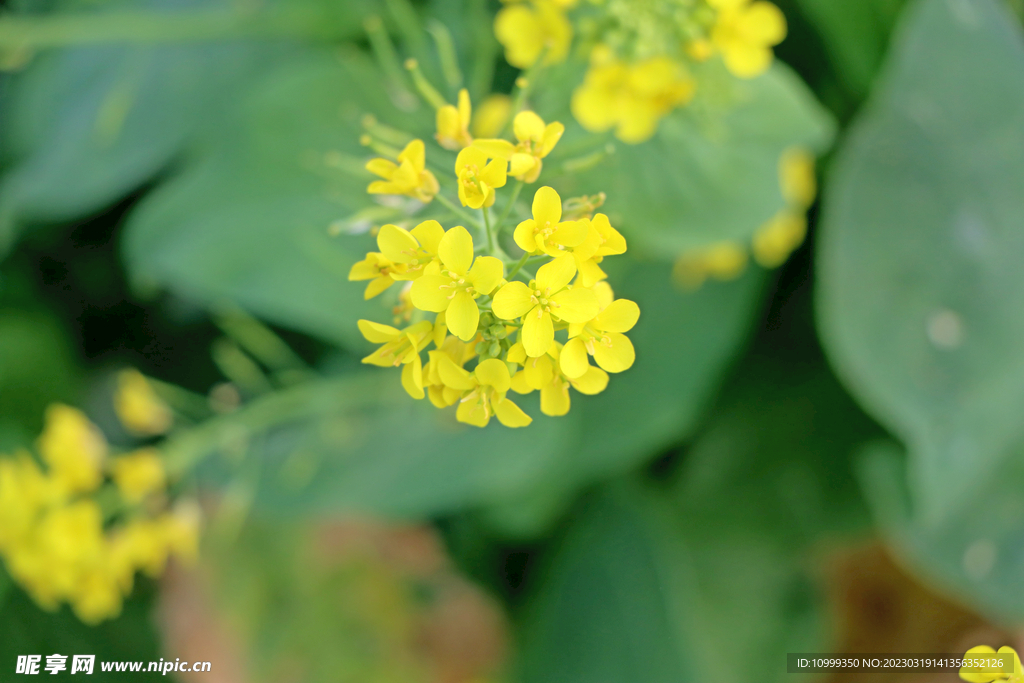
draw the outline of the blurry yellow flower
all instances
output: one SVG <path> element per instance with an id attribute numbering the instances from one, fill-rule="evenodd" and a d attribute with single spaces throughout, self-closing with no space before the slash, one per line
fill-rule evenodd
<path id="1" fill-rule="evenodd" d="M 79 580 L 79 586 L 75 595 L 71 599 L 72 608 L 76 616 L 86 624 L 93 625 L 105 620 L 117 617 L 121 612 L 123 596 L 113 574 L 102 567 L 95 567 L 83 573 Z"/>
<path id="2" fill-rule="evenodd" d="M 377 236 L 377 243 L 381 253 L 389 262 L 400 267 L 389 269 L 390 277 L 395 280 L 415 280 L 423 274 L 427 265 L 436 260 L 439 244 L 444 234 L 444 228 L 435 220 L 426 220 L 409 231 L 391 224 L 382 226 Z"/>
<path id="3" fill-rule="evenodd" d="M 523 111 L 516 115 L 513 124 L 513 130 L 519 144 L 515 145 L 505 140 L 495 139 L 478 140 L 474 145 L 491 157 L 500 158 L 510 162 L 509 174 L 528 183 L 533 183 L 538 179 L 543 167 L 543 159 L 551 152 L 564 133 L 564 125 L 558 122 L 547 124 L 533 111 Z"/>
<path id="4" fill-rule="evenodd" d="M 1014 668 L 1012 673 L 979 673 L 960 671 L 960 678 L 971 683 L 1004 683 L 1021 683 L 1024 679 L 1024 670 L 1017 652 L 1009 646 L 999 647 L 998 654 L 1005 654 L 1012 653 L 1013 657 Z M 965 658 L 973 656 L 980 656 L 996 654 L 996 650 L 988 646 L 983 645 L 969 649 L 965 654 Z"/>
<path id="5" fill-rule="evenodd" d="M 407 267 L 403 264 L 395 264 L 381 253 L 369 252 L 365 259 L 354 264 L 350 270 L 348 277 L 348 281 L 370 281 L 364 291 L 364 299 L 368 300 L 375 297 L 388 289 L 398 279 L 405 279 L 404 274 Z"/>
<path id="6" fill-rule="evenodd" d="M 492 206 L 495 201 L 495 188 L 503 187 L 507 182 L 507 162 L 501 159 L 494 159 L 488 163 L 488 157 L 486 153 L 474 147 L 468 147 L 461 151 L 456 160 L 455 172 L 458 177 L 458 195 L 462 205 L 475 209 Z"/>
<path id="7" fill-rule="evenodd" d="M 171 511 L 165 514 L 160 518 L 161 532 L 170 554 L 186 565 L 194 563 L 198 555 L 201 517 L 199 506 L 193 501 L 179 501 Z"/>
<path id="8" fill-rule="evenodd" d="M 512 113 L 512 99 L 506 94 L 492 94 L 479 106 L 476 116 L 472 123 L 472 135 L 478 138 L 494 138 L 501 134 Z"/>
<path id="9" fill-rule="evenodd" d="M 402 330 L 366 320 L 359 320 L 357 324 L 364 337 L 372 343 L 383 345 L 378 350 L 362 359 L 363 363 L 376 365 L 382 367 L 397 367 L 403 364 L 402 385 L 413 398 L 421 399 L 424 395 L 423 389 L 422 362 L 419 353 L 432 339 L 433 325 L 428 321 L 422 321 Z"/>
<path id="10" fill-rule="evenodd" d="M 469 94 L 465 88 L 459 91 L 458 106 L 446 105 L 438 109 L 436 116 L 437 131 L 436 138 L 439 144 L 446 149 L 456 150 L 468 147 L 473 141 L 469 131 L 472 110 Z"/>
<path id="11" fill-rule="evenodd" d="M 562 256 L 566 247 L 576 247 L 583 243 L 589 233 L 587 225 L 579 221 L 561 221 L 562 211 L 562 200 L 554 189 L 546 186 L 540 188 L 535 194 L 532 208 L 533 218 L 521 222 L 514 231 L 514 239 L 517 245 L 527 253 L 536 253 L 541 252 L 553 257 Z"/>
<path id="12" fill-rule="evenodd" d="M 513 320 L 521 317 L 523 325 L 520 333 L 524 348 L 529 357 L 538 357 L 546 354 L 554 340 L 554 322 L 581 323 L 591 320 L 599 311 L 598 301 L 593 291 L 583 287 L 572 287 L 568 284 L 576 274 L 575 261 L 571 255 L 565 254 L 538 269 L 536 280 L 527 285 L 518 281 L 508 283 L 494 295 L 492 309 L 496 317 L 506 320 Z"/>
<path id="13" fill-rule="evenodd" d="M 166 404 L 158 397 L 148 380 L 137 370 L 126 370 L 117 375 L 117 391 L 114 398 L 115 411 L 123 425 L 131 432 L 147 436 L 162 434 L 170 428 L 172 420 L 172 413 Z"/>
<path id="14" fill-rule="evenodd" d="M 720 242 L 704 248 L 690 250 L 678 258 L 673 269 L 673 277 L 676 282 L 688 288 L 697 288 L 709 277 L 727 281 L 739 277 L 746 267 L 748 259 L 747 253 L 740 245 L 733 242 Z"/>
<path id="15" fill-rule="evenodd" d="M 568 54 L 573 35 L 572 26 L 562 10 L 568 4 L 549 0 L 534 0 L 509 5 L 500 10 L 495 20 L 494 31 L 499 42 L 504 46 L 506 59 L 511 65 L 524 69 L 531 67 L 544 54 L 544 64 L 554 64 L 564 61 Z"/>
<path id="16" fill-rule="evenodd" d="M 804 148 L 795 147 L 786 150 L 780 157 L 779 168 L 780 186 L 783 197 L 790 206 L 806 210 L 813 204 L 817 194 L 817 182 L 815 174 L 815 160 L 813 155 Z"/>
<path id="17" fill-rule="evenodd" d="M 511 384 L 511 380 L 507 364 L 497 359 L 490 359 L 480 362 L 471 374 L 457 365 L 445 354 L 438 356 L 438 372 L 445 386 L 462 393 L 456 415 L 460 422 L 480 427 L 487 426 L 492 416 L 496 416 L 501 423 L 507 427 L 525 427 L 533 420 L 506 396 Z"/>
<path id="18" fill-rule="evenodd" d="M 709 4 L 719 12 L 711 34 L 711 42 L 722 55 L 727 68 L 735 75 L 742 78 L 751 78 L 759 75 L 769 68 L 773 57 L 772 47 L 782 42 L 787 32 L 785 16 L 774 4 L 760 0 L 708 0 Z"/>
<path id="19" fill-rule="evenodd" d="M 629 369 L 634 364 L 635 352 L 632 344 L 624 333 L 632 329 L 638 320 L 640 311 L 636 303 L 625 299 L 612 300 L 611 288 L 604 283 L 594 288 L 602 310 L 593 319 L 585 323 L 571 324 L 569 328 L 569 340 L 560 354 L 560 368 L 565 375 L 572 379 L 583 377 L 589 370 L 588 354 L 593 356 L 599 367 L 607 372 L 616 373 Z"/>
<path id="20" fill-rule="evenodd" d="M 598 133 L 615 127 L 618 139 L 631 144 L 644 142 L 653 136 L 661 119 L 675 108 L 690 102 L 695 91 L 695 82 L 681 64 L 667 57 L 656 57 L 628 65 L 608 55 L 605 50 L 599 48 L 582 85 L 574 92 L 571 103 L 573 114 L 584 128 Z"/>
<path id="21" fill-rule="evenodd" d="M 44 429 L 38 440 L 38 448 L 43 461 L 50 467 L 50 474 L 64 490 L 70 493 L 86 492 L 94 490 L 101 484 L 103 464 L 107 450 L 106 441 L 98 429 L 79 410 L 60 404 L 53 404 L 46 409 Z"/>
<path id="22" fill-rule="evenodd" d="M 607 278 L 607 274 L 599 267 L 605 256 L 618 255 L 626 252 L 627 248 L 626 239 L 611 225 L 607 216 L 599 213 L 592 218 L 583 218 L 579 222 L 587 228 L 587 237 L 580 245 L 572 250 L 583 286 L 590 287 Z"/>
<path id="23" fill-rule="evenodd" d="M 807 232 L 807 223 L 805 215 L 801 212 L 795 212 L 791 210 L 782 210 L 778 214 L 755 233 L 752 244 L 752 248 L 755 259 L 761 266 L 768 268 L 774 268 L 784 263 L 791 253 L 803 243 Z"/>
<path id="24" fill-rule="evenodd" d="M 126 501 L 132 504 L 140 502 L 147 496 L 152 493 L 163 490 L 166 484 L 166 475 L 162 459 L 156 449 L 147 448 L 114 459 L 111 467 L 113 480 Z"/>
<path id="25" fill-rule="evenodd" d="M 368 170 L 384 179 L 370 183 L 367 191 L 371 194 L 405 195 L 426 203 L 430 203 L 439 190 L 439 186 L 435 176 L 425 168 L 425 146 L 422 140 L 412 140 L 397 157 L 397 163 L 381 158 L 372 159 L 366 166 Z"/>
<path id="26" fill-rule="evenodd" d="M 12 457 L 0 457 L 0 551 L 13 546 L 24 541 L 31 532 L 41 511 L 56 500 L 61 493 L 43 473 L 28 453 L 22 452 Z"/>
<path id="27" fill-rule="evenodd" d="M 440 241 L 438 249 L 440 264 L 434 263 L 428 268 L 426 273 L 414 282 L 411 292 L 414 305 L 421 310 L 445 314 L 445 321 L 449 331 L 463 341 L 470 341 L 476 336 L 479 319 L 479 310 L 475 300 L 482 295 L 489 295 L 497 286 L 503 277 L 504 266 L 498 258 L 483 256 L 474 259 L 473 239 L 463 227 L 458 226 L 447 231 Z"/>

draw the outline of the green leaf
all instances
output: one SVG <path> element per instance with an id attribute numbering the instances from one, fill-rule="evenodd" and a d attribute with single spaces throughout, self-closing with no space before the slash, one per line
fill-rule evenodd
<path id="1" fill-rule="evenodd" d="M 835 124 L 798 77 L 779 62 L 768 73 L 754 80 L 738 80 L 710 71 L 708 76 L 729 84 L 726 92 L 713 95 L 664 119 L 655 138 L 641 145 L 615 144 L 616 152 L 591 170 L 559 179 L 555 186 L 564 197 L 606 191 L 611 198 L 605 209 L 614 225 L 630 240 L 630 246 L 658 259 L 730 239 L 747 245 L 755 232 L 785 206 L 779 184 L 778 166 L 782 152 L 797 145 L 819 153 L 829 148 Z"/>
<path id="2" fill-rule="evenodd" d="M 782 667 L 766 667 L 765 662 L 782 661 L 782 653 L 818 648 L 822 630 L 813 588 L 791 555 L 754 527 L 728 526 L 692 515 L 680 516 L 660 494 L 637 487 L 610 487 L 586 500 L 520 621 L 520 680 L 538 683 L 549 681 L 584 680 L 614 683 L 722 680 L 747 681 L 755 669 L 759 680 L 784 680 Z"/>
<path id="3" fill-rule="evenodd" d="M 832 62 L 844 86 L 861 96 L 867 94 L 885 55 L 890 34 L 905 0 L 861 0 L 857 2 L 841 3 L 830 0 L 796 0 L 800 8 L 824 39 Z"/>
<path id="4" fill-rule="evenodd" d="M 1019 595 L 1024 563 L 1018 552 L 1024 513 L 1016 503 L 1024 478 L 1017 465 L 1024 440 L 1020 419 L 1024 409 L 1024 277 L 1019 265 L 1024 255 L 1024 202 L 1020 190 L 1024 174 L 1024 161 L 1017 152 L 1024 144 L 1024 42 L 1017 20 L 995 0 L 924 0 L 909 6 L 881 86 L 843 149 L 827 191 L 820 243 L 819 325 L 835 368 L 864 407 L 903 441 L 908 451 L 908 478 L 912 529 L 925 549 L 919 558 L 925 566 L 940 566 L 945 582 L 992 607 L 995 587 L 1002 584 L 1008 595 Z M 986 539 L 1000 542 L 984 574 L 968 572 L 970 547 Z M 1000 608 L 1022 616 L 1024 605 L 1015 600 Z"/>

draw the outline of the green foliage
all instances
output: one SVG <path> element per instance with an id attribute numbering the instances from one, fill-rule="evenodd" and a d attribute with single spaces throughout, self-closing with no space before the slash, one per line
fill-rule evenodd
<path id="1" fill-rule="evenodd" d="M 1019 587 L 1022 566 L 1019 553 L 1024 517 L 1019 501 L 1024 365 L 1020 342 L 1024 329 L 1024 285 L 1019 264 L 1024 253 L 1024 210 L 1020 190 L 1024 167 L 1017 151 L 1024 145 L 1024 44 L 1018 22 L 995 0 L 923 0 L 910 7 L 880 87 L 843 149 L 828 187 L 820 250 L 820 321 L 827 347 L 843 379 L 873 415 L 901 438 L 907 449 L 911 518 L 899 520 L 898 534 L 912 542 L 921 565 L 1002 616 L 1024 616 Z M 981 563 L 972 560 L 972 548 L 989 558 Z"/>

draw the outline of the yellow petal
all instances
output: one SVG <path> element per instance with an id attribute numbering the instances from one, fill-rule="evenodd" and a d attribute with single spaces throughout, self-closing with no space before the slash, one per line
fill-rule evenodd
<path id="1" fill-rule="evenodd" d="M 630 368 L 635 360 L 635 353 L 633 345 L 627 337 L 618 333 L 611 333 L 606 336 L 610 339 L 607 343 L 601 340 L 594 340 L 594 358 L 598 365 L 607 372 L 615 373 L 622 372 Z"/>
<path id="2" fill-rule="evenodd" d="M 440 409 L 443 409 L 451 405 L 446 399 L 446 388 L 441 386 L 430 386 L 427 390 L 427 394 L 430 401 L 434 406 Z"/>
<path id="3" fill-rule="evenodd" d="M 438 221 L 434 220 L 427 220 L 416 226 L 411 232 L 412 235 L 427 252 L 431 254 L 437 254 L 440 242 L 444 235 L 444 229 Z"/>
<path id="4" fill-rule="evenodd" d="M 538 247 L 536 242 L 535 235 L 537 225 L 536 221 L 531 218 L 520 223 L 516 228 L 513 236 L 516 243 L 523 251 L 531 254 L 537 251 Z M 362 280 L 367 278 L 358 278 Z M 353 279 L 350 274 L 350 279 Z"/>
<path id="5" fill-rule="evenodd" d="M 549 384 L 541 390 L 541 402 L 540 400 L 541 411 L 546 415 L 555 417 L 567 414 L 570 408 L 570 403 L 569 389 L 568 385 L 563 382 Z"/>
<path id="6" fill-rule="evenodd" d="M 490 415 L 485 409 L 483 404 L 479 397 L 466 401 L 460 402 L 456 415 L 457 420 L 464 423 L 483 428 L 489 423 Z"/>
<path id="7" fill-rule="evenodd" d="M 505 186 L 507 182 L 507 162 L 502 159 L 494 159 L 487 164 L 480 175 L 480 179 L 485 183 L 492 188 L 499 188 Z"/>
<path id="8" fill-rule="evenodd" d="M 515 404 L 509 399 L 504 398 L 495 402 L 494 406 L 495 414 L 499 421 L 505 426 L 511 428 L 525 427 L 532 423 L 532 419 Z"/>
<path id="9" fill-rule="evenodd" d="M 471 341 L 476 335 L 479 322 L 479 309 L 474 299 L 464 291 L 459 291 L 452 300 L 446 311 L 446 321 L 449 331 L 463 341 Z"/>
<path id="10" fill-rule="evenodd" d="M 501 260 L 494 257 L 482 256 L 477 258 L 468 275 L 469 280 L 477 292 L 484 295 L 490 295 L 503 278 L 504 274 L 504 266 Z"/>
<path id="11" fill-rule="evenodd" d="M 488 157 L 500 159 L 507 161 L 513 157 L 515 146 L 509 141 L 498 139 L 479 139 L 474 141 L 473 146 L 486 154 Z"/>
<path id="12" fill-rule="evenodd" d="M 550 356 L 545 355 L 537 358 L 527 358 L 524 363 L 523 373 L 525 376 L 527 384 L 535 389 L 540 389 L 544 386 L 552 381 L 554 377 L 554 366 Z"/>
<path id="13" fill-rule="evenodd" d="M 504 286 L 494 295 L 492 310 L 497 317 L 504 320 L 513 320 L 526 314 L 535 307 L 536 303 L 533 299 L 533 293 L 527 285 L 521 282 L 515 281 Z"/>
<path id="14" fill-rule="evenodd" d="M 466 229 L 461 226 L 456 226 L 446 232 L 440 241 L 438 251 L 440 259 L 447 269 L 458 275 L 466 275 L 473 261 L 474 246 L 472 238 Z"/>
<path id="15" fill-rule="evenodd" d="M 425 146 L 422 140 L 417 139 L 410 142 L 398 157 L 398 161 L 401 163 L 408 161 L 417 172 L 422 171 L 425 166 Z"/>
<path id="16" fill-rule="evenodd" d="M 593 324 L 595 328 L 609 332 L 624 333 L 633 328 L 638 320 L 640 313 L 638 305 L 634 302 L 624 299 L 619 299 L 608 305 L 595 319 Z"/>
<path id="17" fill-rule="evenodd" d="M 364 338 L 370 342 L 376 344 L 383 344 L 397 339 L 401 336 L 401 332 L 396 328 L 374 322 L 367 320 L 358 320 L 357 325 Z"/>
<path id="18" fill-rule="evenodd" d="M 551 241 L 566 247 L 576 247 L 582 244 L 588 235 L 589 227 L 587 223 L 583 221 L 568 221 L 558 224 L 556 231 L 552 234 Z"/>
<path id="19" fill-rule="evenodd" d="M 381 253 L 394 263 L 408 263 L 416 253 L 419 245 L 414 237 L 407 230 L 391 224 L 386 224 L 380 228 L 377 238 L 377 243 Z"/>
<path id="20" fill-rule="evenodd" d="M 579 272 L 583 287 L 593 287 L 601 283 L 608 276 L 594 260 L 588 260 L 578 264 Z"/>
<path id="21" fill-rule="evenodd" d="M 771 63 L 773 55 L 770 49 L 762 46 L 745 44 L 734 44 L 722 52 L 726 66 L 736 76 L 742 78 L 753 78 L 767 70 Z"/>
<path id="22" fill-rule="evenodd" d="M 588 395 L 594 395 L 604 391 L 609 381 L 609 377 L 607 373 L 600 368 L 589 366 L 587 372 L 581 377 L 572 381 L 573 387 L 581 393 Z"/>
<path id="23" fill-rule="evenodd" d="M 529 357 L 538 357 L 546 354 L 554 339 L 553 323 L 550 315 L 539 307 L 527 312 L 523 317 L 522 338 L 525 351 Z"/>
<path id="24" fill-rule="evenodd" d="M 455 169 L 457 174 L 468 166 L 475 166 L 481 169 L 486 163 L 488 158 L 487 154 L 475 147 L 468 147 L 460 151 L 456 159 L 456 165 Z"/>
<path id="25" fill-rule="evenodd" d="M 545 130 L 545 123 L 534 111 L 523 111 L 516 115 L 513 124 L 513 130 L 517 139 L 522 142 L 530 141 L 538 143 L 543 141 Z"/>
<path id="26" fill-rule="evenodd" d="M 431 339 L 437 348 L 441 348 L 447 335 L 446 313 L 442 310 L 436 317 L 433 329 L 431 333 Z"/>
<path id="27" fill-rule="evenodd" d="M 522 153 L 515 153 L 511 156 L 509 174 L 515 177 L 524 176 L 531 173 L 537 165 L 538 161 L 533 155 Z"/>
<path id="28" fill-rule="evenodd" d="M 521 364 L 525 363 L 527 357 L 521 341 L 517 341 L 508 351 L 506 358 L 508 362 Z"/>
<path id="29" fill-rule="evenodd" d="M 787 32 L 787 28 L 785 16 L 779 8 L 770 2 L 759 1 L 751 4 L 742 14 L 737 27 L 745 39 L 768 46 L 778 45 L 784 39 Z"/>
<path id="30" fill-rule="evenodd" d="M 506 59 L 511 65 L 521 68 L 528 68 L 537 60 L 544 49 L 545 35 L 540 21 L 533 11 L 521 3 L 503 8 L 496 16 L 494 28 L 495 35 L 506 51 Z"/>
<path id="31" fill-rule="evenodd" d="M 578 337 L 570 339 L 562 349 L 559 360 L 560 369 L 565 376 L 571 379 L 575 379 L 584 376 L 590 367 L 586 347 L 582 339 Z"/>
<path id="32" fill-rule="evenodd" d="M 389 181 L 398 167 L 395 163 L 389 160 L 381 158 L 374 158 L 365 165 L 365 169 Z"/>
<path id="33" fill-rule="evenodd" d="M 511 378 L 510 388 L 518 394 L 525 395 L 530 393 L 536 389 L 530 386 L 526 379 L 525 373 L 521 371 Z"/>
<path id="34" fill-rule="evenodd" d="M 546 222 L 550 222 L 552 225 L 556 224 L 561 220 L 562 210 L 562 203 L 559 195 L 553 188 L 545 186 L 538 189 L 535 195 L 532 208 L 533 216 L 539 225 L 543 226 Z"/>
<path id="35" fill-rule="evenodd" d="M 506 392 L 510 387 L 511 380 L 507 365 L 503 361 L 493 358 L 480 362 L 474 372 L 479 384 L 491 387 L 498 392 Z"/>
<path id="36" fill-rule="evenodd" d="M 354 264 L 350 270 L 348 276 L 348 281 L 361 281 L 375 278 L 379 276 L 380 272 L 377 263 L 368 256 L 368 258 Z"/>
<path id="37" fill-rule="evenodd" d="M 419 355 L 417 353 L 413 361 L 404 365 L 402 372 L 401 379 L 403 387 L 411 397 L 418 400 L 424 398 L 425 394 L 423 386 L 422 365 Z"/>
<path id="38" fill-rule="evenodd" d="M 539 154 L 540 157 L 545 157 L 550 153 L 560 140 L 565 130 L 564 124 L 557 122 L 553 122 L 547 126 L 544 132 L 541 148 Z"/>
<path id="39" fill-rule="evenodd" d="M 369 282 L 364 292 L 364 299 L 368 300 L 377 296 L 388 289 L 395 281 L 389 276 L 381 276 Z"/>
<path id="40" fill-rule="evenodd" d="M 538 269 L 536 280 L 537 287 L 541 290 L 548 290 L 552 293 L 558 292 L 567 286 L 576 273 L 575 259 L 569 253 L 554 259 Z"/>
<path id="41" fill-rule="evenodd" d="M 471 103 L 469 94 L 467 89 L 463 88 L 458 92 L 458 111 L 460 124 L 462 130 L 468 129 L 471 119 Z"/>
<path id="42" fill-rule="evenodd" d="M 408 293 L 412 299 L 412 305 L 421 310 L 433 313 L 439 313 L 447 309 L 452 300 L 447 297 L 451 291 L 448 287 L 452 282 L 451 278 L 440 275 L 425 275 L 412 283 L 412 290 Z"/>
<path id="43" fill-rule="evenodd" d="M 615 255 L 625 253 L 627 249 L 626 239 L 611 225 L 607 215 L 598 213 L 592 220 L 593 225 L 601 237 L 602 243 L 598 251 L 599 255 Z"/>
<path id="44" fill-rule="evenodd" d="M 507 95 L 495 94 L 489 96 L 478 108 L 472 130 L 474 136 L 481 138 L 493 138 L 501 133 L 511 114 L 512 104 L 511 98 Z"/>
<path id="45" fill-rule="evenodd" d="M 572 289 L 564 290 L 554 295 L 551 299 L 559 305 L 551 313 L 560 320 L 571 323 L 584 323 L 593 319 L 600 311 L 596 296 L 592 291 L 584 287 L 573 287 Z"/>
<path id="46" fill-rule="evenodd" d="M 438 365 L 438 372 L 444 385 L 452 389 L 459 391 L 469 391 L 477 386 L 469 372 L 459 367 L 445 353 L 437 357 Z"/>

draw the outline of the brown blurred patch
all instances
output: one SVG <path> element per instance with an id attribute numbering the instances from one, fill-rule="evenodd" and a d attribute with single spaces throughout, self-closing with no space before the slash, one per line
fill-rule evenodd
<path id="1" fill-rule="evenodd" d="M 829 564 L 828 575 L 830 601 L 834 608 L 837 622 L 838 652 L 855 653 L 961 653 L 981 643 L 997 647 L 1003 645 L 1019 646 L 1020 637 L 990 624 L 981 616 L 925 587 L 905 572 L 892 558 L 881 543 L 840 551 Z M 961 680 L 956 673 L 918 674 L 879 671 L 866 673 L 844 672 L 830 675 L 824 679 L 825 683 L 950 683 Z"/>
<path id="2" fill-rule="evenodd" d="M 375 640 L 382 671 L 401 665 L 427 683 L 472 683 L 485 680 L 500 670 L 505 660 L 508 636 L 505 618 L 498 604 L 454 569 L 436 532 L 428 526 L 393 525 L 378 520 L 352 519 L 295 529 L 291 532 L 296 584 L 310 576 L 324 576 L 323 603 L 333 605 L 339 589 L 343 594 L 338 604 L 355 613 L 344 615 L 356 624 L 369 643 Z M 255 643 L 240 642 L 237 625 L 246 607 L 226 607 L 210 596 L 218 596 L 218 581 L 230 580 L 231 572 L 207 557 L 207 565 L 188 572 L 177 570 L 168 573 L 162 586 L 159 619 L 169 657 L 213 662 L 213 674 L 182 675 L 181 681 L 296 683 L 309 679 L 315 667 L 290 652 L 281 652 L 269 669 L 256 670 L 246 653 Z M 281 581 L 279 569 L 269 581 Z"/>

